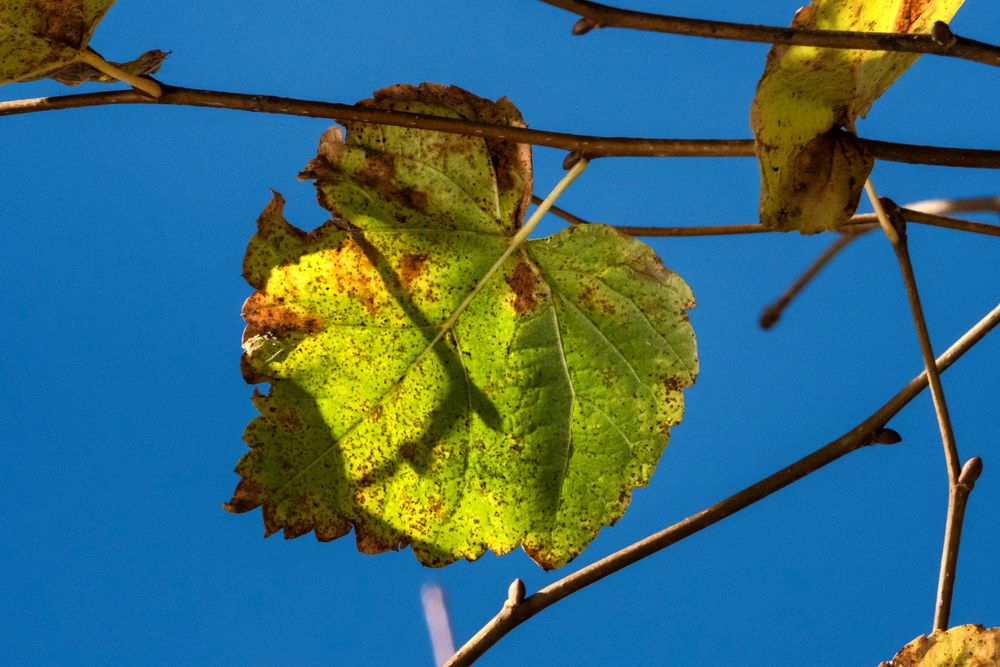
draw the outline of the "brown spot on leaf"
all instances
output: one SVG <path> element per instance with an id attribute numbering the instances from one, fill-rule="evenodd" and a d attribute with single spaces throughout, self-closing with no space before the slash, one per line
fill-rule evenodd
<path id="1" fill-rule="evenodd" d="M 323 321 L 315 315 L 298 313 L 281 304 L 275 303 L 270 300 L 266 292 L 258 290 L 245 301 L 242 311 L 243 318 L 248 324 L 243 337 L 244 342 L 254 335 L 269 334 L 276 336 L 286 335 L 290 333 L 299 332 L 310 334 L 320 332 L 323 328 Z"/>
<path id="2" fill-rule="evenodd" d="M 918 23 L 929 10 L 933 10 L 933 5 L 936 0 L 904 0 L 898 11 L 893 30 L 895 32 L 909 32 L 914 24 Z"/>
<path id="3" fill-rule="evenodd" d="M 409 289 L 414 281 L 415 281 L 423 274 L 428 258 L 426 254 L 407 253 L 402 256 L 399 268 L 399 278 L 403 286 Z"/>
<path id="4" fill-rule="evenodd" d="M 589 286 L 580 291 L 580 300 L 581 304 L 592 310 L 600 311 L 610 315 L 616 315 L 617 311 L 615 304 L 611 301 L 601 297 L 593 287 Z"/>
<path id="5" fill-rule="evenodd" d="M 515 313 L 522 315 L 535 311 L 538 305 L 539 299 L 538 289 L 541 283 L 538 277 L 526 261 L 520 261 L 511 275 L 504 278 L 514 293 L 515 297 L 513 305 Z"/>
<path id="6" fill-rule="evenodd" d="M 64 0 L 34 0 L 33 4 L 42 18 L 43 24 L 39 33 L 43 36 L 71 47 L 79 48 L 83 46 L 89 28 L 83 8 L 75 3 L 68 3 Z"/>

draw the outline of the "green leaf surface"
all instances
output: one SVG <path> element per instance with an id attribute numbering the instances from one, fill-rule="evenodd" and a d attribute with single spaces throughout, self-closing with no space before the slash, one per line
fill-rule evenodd
<path id="1" fill-rule="evenodd" d="M 250 383 L 270 382 L 270 393 L 253 395 L 261 415 L 249 424 L 244 438 L 251 449 L 236 466 L 242 479 L 226 508 L 240 513 L 262 505 L 266 535 L 282 529 L 288 538 L 314 531 L 320 541 L 340 537 L 354 528 L 359 549 L 370 554 L 411 545 L 420 562 L 433 566 L 479 557 L 488 548 L 501 555 L 521 545 L 543 568 L 559 567 L 580 553 L 602 528 L 622 516 L 634 487 L 647 484 L 683 408 L 681 390 L 693 383 L 697 371 L 696 342 L 684 311 L 695 305 L 689 288 L 643 244 L 602 225 L 575 226 L 517 249 L 433 348 L 427 349 L 440 328 L 508 246 L 525 213 L 532 190 L 529 146 L 424 130 L 354 124 L 343 142 L 337 129 L 328 131 L 303 176 L 315 179 L 320 201 L 334 218 L 309 234 L 286 223 L 279 194 L 264 210 L 244 261 L 244 276 L 257 291 L 245 303 L 244 374 Z M 427 84 L 386 88 L 364 105 L 521 126 L 520 113 L 507 99 L 492 103 L 457 88 Z"/>
<path id="2" fill-rule="evenodd" d="M 81 53 L 85 50 L 94 31 L 115 0 L 0 0 L 0 84 L 22 81 L 30 81 L 50 77 L 68 85 L 75 85 L 87 81 L 112 82 L 111 78 L 83 63 L 77 62 Z M 161 51 L 150 51 L 127 63 L 114 63 L 125 71 L 135 75 L 149 74 L 156 71 L 167 54 Z"/>
<path id="3" fill-rule="evenodd" d="M 996 667 L 1000 662 L 1000 628 L 991 628 L 987 629 L 980 625 L 969 625 L 952 627 L 946 631 L 936 631 L 928 636 L 921 636 L 910 642 L 889 662 L 880 663 L 880 667 Z"/>
<path id="4" fill-rule="evenodd" d="M 917 59 L 918 54 L 778 45 L 772 47 L 750 111 L 761 175 L 760 217 L 762 224 L 770 228 L 811 233 L 838 228 L 853 214 L 874 161 L 853 133 L 855 119 L 866 114 L 872 103 Z M 809 29 L 927 33 L 935 21 L 948 21 L 962 4 L 962 0 L 815 0 L 797 12 L 791 27 Z"/>

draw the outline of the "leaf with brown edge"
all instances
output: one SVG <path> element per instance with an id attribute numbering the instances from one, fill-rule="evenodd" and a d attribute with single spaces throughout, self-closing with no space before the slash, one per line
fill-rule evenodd
<path id="1" fill-rule="evenodd" d="M 853 134 L 856 119 L 865 115 L 873 102 L 917 59 L 918 54 L 780 45 L 771 48 L 751 109 L 751 121 L 761 176 L 760 223 L 769 228 L 813 233 L 838 228 L 853 214 L 874 161 Z M 809 29 L 927 33 L 935 21 L 948 21 L 962 4 L 962 0 L 815 0 L 797 12 L 791 27 Z"/>
<path id="2" fill-rule="evenodd" d="M 951 628 L 946 631 L 934 631 L 931 635 L 918 637 L 902 648 L 890 662 L 880 662 L 879 667 L 994 667 L 1000 663 L 1000 628 L 991 628 L 987 629 L 980 625 L 968 624 Z"/>
<path id="3" fill-rule="evenodd" d="M 266 535 L 282 530 L 287 538 L 314 531 L 319 540 L 334 539 L 354 529 L 358 549 L 369 554 L 410 546 L 422 564 L 440 566 L 490 550 L 502 555 L 521 545 L 545 569 L 565 565 L 626 510 L 633 488 L 647 484 L 683 408 L 682 390 L 693 383 L 698 366 L 694 337 L 684 312 L 695 304 L 688 285 L 662 265 L 650 248 L 603 225 L 574 227 L 517 248 L 462 312 L 457 308 L 509 247 L 524 218 L 532 185 L 530 147 L 491 139 L 416 129 L 353 123 L 346 134 L 328 130 L 303 175 L 316 181 L 319 201 L 334 217 L 310 234 L 284 220 L 280 194 L 264 210 L 244 261 L 244 275 L 256 291 L 245 303 L 244 376 L 249 383 L 270 383 L 269 393 L 253 393 L 260 414 L 244 432 L 249 449 L 236 468 L 242 479 L 226 509 L 240 513 L 261 505 Z M 363 105 L 523 127 L 519 112 L 506 98 L 493 103 L 458 88 L 427 84 L 386 88 Z M 442 338 L 436 336 L 455 311 L 461 313 Z"/>

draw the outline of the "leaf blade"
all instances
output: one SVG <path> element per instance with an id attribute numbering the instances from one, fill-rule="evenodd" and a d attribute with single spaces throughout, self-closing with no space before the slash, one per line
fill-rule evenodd
<path id="1" fill-rule="evenodd" d="M 642 462 L 629 465 L 634 435 L 618 424 L 633 416 L 622 408 L 581 409 L 574 399 L 580 380 L 595 381 L 567 360 L 567 335 L 581 348 L 601 338 L 566 303 L 578 298 L 545 277 L 545 268 L 564 272 L 563 282 L 599 274 L 642 301 L 652 320 L 680 321 L 688 328 L 676 334 L 688 359 L 675 384 L 676 394 L 652 386 L 645 401 L 678 397 L 696 373 L 693 337 L 681 311 L 694 304 L 684 282 L 667 272 L 647 247 L 600 225 L 531 243 L 510 255 L 428 354 L 424 351 L 454 311 L 509 246 L 530 193 L 530 166 L 520 148 L 493 146 L 476 137 L 451 145 L 451 152 L 477 152 L 464 160 L 453 160 L 437 140 L 365 126 L 357 140 L 328 132 L 304 175 L 316 179 L 320 200 L 336 217 L 309 235 L 294 228 L 282 218 L 280 195 L 264 210 L 245 259 L 244 274 L 256 290 L 245 306 L 244 374 L 249 383 L 271 382 L 270 395 L 254 395 L 260 413 L 244 435 L 250 449 L 236 468 L 243 478 L 227 509 L 243 512 L 263 504 L 266 534 L 282 529 L 289 538 L 314 529 L 321 540 L 341 536 L 354 527 L 359 550 L 374 553 L 410 545 L 421 562 L 434 566 L 478 557 L 487 549 L 503 554 L 522 544 L 543 567 L 558 567 L 579 554 L 600 528 L 622 515 L 633 485 L 646 484 L 678 415 L 650 405 L 632 412 L 663 429 L 641 442 Z M 432 86 L 433 99 L 472 99 L 458 110 L 487 116 L 482 99 Z M 627 378 L 639 393 L 643 380 L 616 367 L 602 371 L 612 379 Z M 646 294 L 651 285 L 668 274 L 675 293 Z M 395 87 L 404 107 L 428 95 Z M 582 392 L 595 405 L 608 399 L 588 387 Z M 625 335 L 612 330 L 624 322 L 608 321 L 606 338 Z M 556 311 L 577 323 L 561 329 Z M 599 351 L 585 363 L 603 369 Z M 583 493 L 588 483 L 600 486 L 600 494 Z M 505 102 L 494 113 L 512 118 Z M 464 162 L 473 173 L 456 172 Z"/>

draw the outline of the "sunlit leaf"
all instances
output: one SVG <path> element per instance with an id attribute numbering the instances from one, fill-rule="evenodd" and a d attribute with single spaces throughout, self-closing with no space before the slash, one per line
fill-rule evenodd
<path id="1" fill-rule="evenodd" d="M 980 625 L 963 625 L 954 627 L 946 631 L 935 631 L 929 636 L 921 636 L 908 643 L 891 661 L 880 663 L 880 667 L 996 667 L 1000 662 L 1000 628 L 991 628 L 987 629 Z"/>
<path id="2" fill-rule="evenodd" d="M 441 326 L 507 247 L 521 223 L 531 192 L 530 148 L 525 145 L 415 129 L 355 124 L 344 142 L 337 130 L 328 131 L 304 175 L 316 180 L 320 200 L 334 218 L 308 235 L 285 222 L 280 195 L 264 210 L 246 256 L 243 273 L 256 291 L 245 304 L 244 375 L 250 383 L 270 383 L 269 394 L 254 393 L 260 413 L 244 434 L 250 449 L 236 469 L 243 478 L 227 508 L 238 513 L 261 505 L 267 534 L 282 530 L 291 538 L 312 530 L 321 541 L 340 537 L 354 528 L 359 549 L 373 553 L 411 545 L 420 561 L 433 567 L 480 556 L 487 548 L 503 554 L 521 545 L 544 568 L 563 566 L 626 510 L 634 487 L 647 484 L 683 408 L 681 389 L 693 383 L 698 368 L 694 339 L 685 311 L 694 305 L 690 289 L 643 244 L 602 225 L 572 227 L 546 239 L 530 241 L 512 255 L 435 347 L 427 347 Z M 427 85 L 385 88 L 365 105 L 504 124 L 524 125 L 510 101 L 490 102 L 458 89 Z"/>
<path id="3" fill-rule="evenodd" d="M 856 118 L 865 115 L 873 102 L 918 58 L 917 54 L 777 45 L 771 50 L 750 112 L 761 173 L 760 215 L 762 224 L 771 228 L 812 233 L 836 228 L 854 213 L 864 184 L 874 162 L 852 132 Z M 798 11 L 791 26 L 811 29 L 927 33 L 936 20 L 948 21 L 962 4 L 962 0 L 816 0 Z"/>

